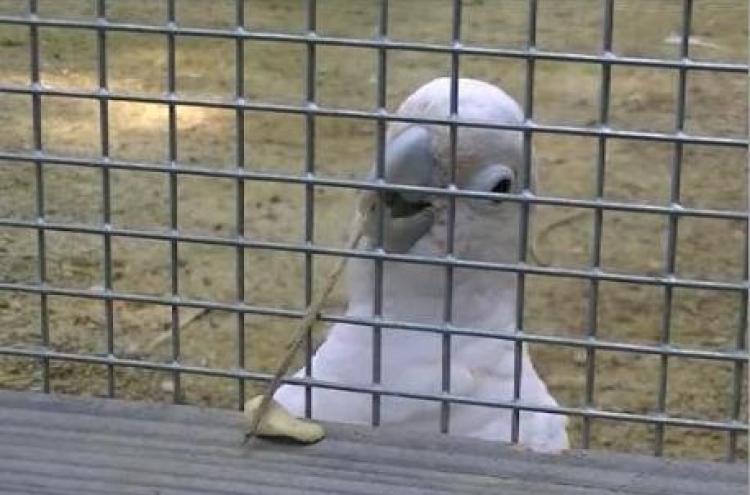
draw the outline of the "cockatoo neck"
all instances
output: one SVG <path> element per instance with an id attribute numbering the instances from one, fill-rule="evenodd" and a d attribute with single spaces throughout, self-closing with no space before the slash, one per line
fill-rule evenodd
<path id="1" fill-rule="evenodd" d="M 380 312 L 384 318 L 412 323 L 440 325 L 444 322 L 446 301 L 448 297 L 446 267 L 440 266 L 387 261 L 383 263 L 382 292 Z M 452 277 L 451 304 L 451 323 L 458 326 L 492 330 L 508 329 L 514 327 L 515 274 L 489 270 L 454 268 Z M 370 260 L 352 260 L 348 269 L 349 301 L 349 314 L 369 317 L 375 314 L 374 304 L 376 292 L 375 262 Z"/>

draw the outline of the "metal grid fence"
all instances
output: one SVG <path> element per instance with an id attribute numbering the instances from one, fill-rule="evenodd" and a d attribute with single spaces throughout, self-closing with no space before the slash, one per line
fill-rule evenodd
<path id="1" fill-rule="evenodd" d="M 680 183 L 683 148 L 691 144 L 747 149 L 748 140 L 718 135 L 700 135 L 684 131 L 688 75 L 697 71 L 747 74 L 747 64 L 691 60 L 690 43 L 693 1 L 683 0 L 679 60 L 624 56 L 612 52 L 614 0 L 603 0 L 604 26 L 599 55 L 545 51 L 537 48 L 537 0 L 528 0 L 527 40 L 524 49 L 471 46 L 462 43 L 462 1 L 453 0 L 450 44 L 389 40 L 388 0 L 380 0 L 377 36 L 367 40 L 323 35 L 316 32 L 316 0 L 306 0 L 306 30 L 300 34 L 255 31 L 246 28 L 246 1 L 236 0 L 236 28 L 226 29 L 181 27 L 176 16 L 176 0 L 167 0 L 167 17 L 161 26 L 108 21 L 106 0 L 96 0 L 96 16 L 90 20 L 69 20 L 39 16 L 37 0 L 29 0 L 26 15 L 0 15 L 0 26 L 16 25 L 29 29 L 29 85 L 0 83 L 0 94 L 26 95 L 31 100 L 33 151 L 17 152 L 0 149 L 0 160 L 33 164 L 35 172 L 36 219 L 0 218 L 0 226 L 36 233 L 36 282 L 24 283 L 0 280 L 0 290 L 38 295 L 41 346 L 0 346 L 0 355 L 38 359 L 41 364 L 43 392 L 50 392 L 50 363 L 56 360 L 106 365 L 108 395 L 115 396 L 115 369 L 129 367 L 170 372 L 177 399 L 183 373 L 236 379 L 240 405 L 246 401 L 245 381 L 268 381 L 270 374 L 246 370 L 245 315 L 267 315 L 298 319 L 304 312 L 245 303 L 245 251 L 251 249 L 298 253 L 304 256 L 305 303 L 312 301 L 313 259 L 317 256 L 345 256 L 374 260 L 382 284 L 382 262 L 388 260 L 443 266 L 449 281 L 456 268 L 475 268 L 511 272 L 518 276 L 517 331 L 505 335 L 450 325 L 451 291 L 446 296 L 446 325 L 434 326 L 383 320 L 376 300 L 374 317 L 363 319 L 323 313 L 320 320 L 372 326 L 376 343 L 382 326 L 441 334 L 449 351 L 451 336 L 475 336 L 515 342 L 517 376 L 520 372 L 520 346 L 524 343 L 543 343 L 582 349 L 585 353 L 585 406 L 549 408 L 525 404 L 519 397 L 520 383 L 516 375 L 515 399 L 504 403 L 488 403 L 451 395 L 449 391 L 436 395 L 395 392 L 379 386 L 381 348 L 374 346 L 373 386 L 360 388 L 306 378 L 289 380 L 295 384 L 372 393 L 374 425 L 379 422 L 379 397 L 395 394 L 443 403 L 442 430 L 446 430 L 451 402 L 508 408 L 513 411 L 513 439 L 517 441 L 520 410 L 556 412 L 583 419 L 582 447 L 590 445 L 590 420 L 598 418 L 654 425 L 654 454 L 662 454 L 665 426 L 692 427 L 727 433 L 726 458 L 735 460 L 738 437 L 749 432 L 746 418 L 741 417 L 742 388 L 747 361 L 747 239 L 744 243 L 744 282 L 730 282 L 678 277 L 675 269 L 677 234 L 681 218 L 698 218 L 748 221 L 748 212 L 681 206 Z M 316 245 L 313 234 L 314 190 L 321 186 L 397 192 L 405 188 L 374 182 L 318 176 L 316 170 L 315 121 L 322 116 L 376 122 L 378 170 L 382 173 L 387 122 L 423 122 L 450 126 L 453 153 L 458 125 L 519 130 L 524 135 L 524 193 L 502 197 L 522 207 L 520 256 L 517 263 L 497 263 L 342 249 Z M 523 105 L 526 117 L 524 124 L 496 126 L 456 119 L 457 85 L 462 58 L 471 54 L 523 61 L 526 66 Z M 426 121 L 397 115 L 386 110 L 387 57 L 395 50 L 449 55 L 453 88 L 451 99 L 452 117 Z M 611 72 L 617 66 L 647 67 L 676 72 L 678 83 L 673 133 L 622 130 L 610 125 Z M 673 146 L 669 205 L 640 204 L 604 199 L 604 186 L 607 145 L 612 139 L 669 143 Z M 530 191 L 531 141 L 539 134 L 582 136 L 597 140 L 595 198 L 585 199 L 542 196 Z M 535 66 L 540 61 L 576 62 L 600 67 L 599 108 L 597 124 L 587 127 L 535 123 Z M 736 293 L 740 303 L 734 350 L 711 350 L 676 346 L 669 343 L 673 293 L 679 287 Z M 528 215 L 530 205 L 577 207 L 594 213 L 590 268 L 578 269 L 528 264 Z M 601 282 L 623 282 L 660 287 L 665 297 L 660 344 L 649 345 L 597 339 L 597 295 Z M 667 218 L 663 275 L 627 275 L 601 268 L 603 214 L 608 211 L 642 213 Z M 732 363 L 731 416 L 722 421 L 671 416 L 666 410 L 665 401 L 668 379 L 668 360 L 674 356 Z M 659 356 L 660 368 L 656 411 L 647 414 L 616 412 L 593 407 L 596 352 L 604 350 Z M 367 111 L 326 107 L 316 102 L 316 52 L 320 46 L 360 47 L 377 52 L 377 110 Z M 590 284 L 585 338 L 541 334 L 525 331 L 524 320 L 524 280 L 529 275 L 581 279 Z M 245 114 L 251 110 L 304 116 L 306 141 L 303 175 L 255 171 L 245 167 Z M 175 40 L 181 36 L 228 40 L 235 42 L 235 98 L 224 101 L 183 96 L 176 89 Z M 278 104 L 246 98 L 244 54 L 249 45 L 263 40 L 305 46 L 304 105 Z M 161 35 L 167 45 L 167 94 L 121 94 L 108 89 L 108 37 L 115 32 Z M 224 170 L 199 166 L 185 167 L 178 158 L 177 113 L 179 107 L 217 108 L 236 112 L 236 167 Z M 305 187 L 305 237 L 303 242 L 276 242 L 246 236 L 245 183 L 249 181 L 297 184 Z M 109 107 L 114 101 L 163 105 L 168 111 L 168 159 L 166 163 L 133 162 L 110 157 Z M 40 78 L 40 32 L 49 28 L 89 30 L 96 34 L 98 89 L 93 91 L 47 87 Z M 231 237 L 181 233 L 178 224 L 178 179 L 189 176 L 229 179 L 236 182 L 235 234 Z M 43 99 L 50 96 L 92 101 L 99 106 L 100 156 L 92 159 L 51 154 L 45 151 L 42 120 Z M 182 308 L 221 310 L 236 314 L 238 351 L 234 370 L 181 364 L 180 316 Z M 170 213 L 166 230 L 120 228 L 112 223 L 111 171 L 149 172 L 168 176 Z M 118 356 L 115 350 L 114 304 L 119 300 L 171 307 L 171 363 L 162 363 Z M 170 293 L 160 297 L 114 289 L 111 244 L 116 237 L 164 241 L 170 246 Z M 178 271 L 179 247 L 186 243 L 235 247 L 236 303 L 189 298 L 181 295 Z M 45 202 L 45 171 L 57 166 L 88 167 L 101 172 L 101 221 L 97 224 L 73 224 L 47 220 Z M 57 351 L 50 343 L 48 299 L 54 295 L 101 300 L 106 314 L 106 355 Z M 103 285 L 100 289 L 81 289 L 49 284 L 46 240 L 50 232 L 86 233 L 101 237 L 104 264 Z M 489 196 L 470 191 L 425 189 L 430 193 L 456 198 Z M 312 344 L 308 341 L 308 366 Z"/>

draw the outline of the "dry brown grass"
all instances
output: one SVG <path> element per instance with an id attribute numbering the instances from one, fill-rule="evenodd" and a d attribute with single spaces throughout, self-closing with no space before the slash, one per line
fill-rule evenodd
<path id="1" fill-rule="evenodd" d="M 670 132 L 675 126 L 676 72 L 636 67 L 614 67 L 610 119 L 617 128 Z M 744 150 L 685 146 L 681 194 L 684 205 L 738 210 L 747 208 L 746 157 Z M 672 144 L 610 140 L 607 153 L 606 199 L 668 204 Z M 587 125 L 597 122 L 600 69 L 593 65 L 539 61 L 536 68 L 535 115 L 544 123 Z M 689 219 L 680 221 L 677 267 L 679 276 L 728 281 L 742 280 L 743 222 Z M 710 349 L 732 348 L 738 327 L 739 295 L 682 288 L 675 291 L 671 337 L 676 345 Z M 608 212 L 604 214 L 602 263 L 604 270 L 653 275 L 663 274 L 666 220 L 657 216 Z M 737 137 L 747 136 L 747 80 L 741 75 L 690 73 L 686 129 L 692 132 Z M 625 284 L 601 283 L 598 334 L 603 339 L 641 343 L 659 342 L 664 299 L 664 289 Z M 647 413 L 657 407 L 658 357 L 598 351 L 594 405 L 608 410 Z M 732 369 L 728 363 L 670 359 L 667 409 L 674 415 L 721 420 L 729 415 Z M 362 49 L 319 46 L 316 80 L 319 105 L 370 110 L 376 105 L 376 53 Z M 580 137 L 536 135 L 535 160 L 542 194 L 592 199 L 597 143 Z M 251 41 L 246 45 L 245 66 L 248 98 L 259 101 L 297 104 L 303 101 L 305 46 Z M 677 58 L 678 49 L 663 40 L 680 29 L 680 1 L 617 1 L 614 52 L 633 56 Z M 245 116 L 247 168 L 296 174 L 304 170 L 304 119 L 298 116 L 249 111 Z M 185 166 L 228 168 L 236 166 L 234 112 L 181 106 L 177 111 L 178 159 Z M 586 335 L 587 283 L 573 279 L 529 277 L 525 321 L 528 331 L 559 335 Z M 229 41 L 181 37 L 177 40 L 177 90 L 181 96 L 227 99 L 234 93 L 234 45 Z M 161 36 L 109 33 L 109 73 L 111 91 L 153 95 L 166 91 L 166 43 Z M 246 235 L 256 239 L 298 242 L 303 239 L 303 186 L 249 182 L 245 184 Z M 167 159 L 167 109 L 161 105 L 114 102 L 110 106 L 111 156 L 118 159 L 162 163 Z M 316 131 L 316 169 L 321 176 L 361 177 L 375 155 L 375 126 L 367 121 L 319 118 Z M 248 249 L 245 253 L 246 301 L 251 304 L 300 309 L 304 303 L 304 260 L 300 255 Z M 538 42 L 543 49 L 597 54 L 601 43 L 601 1 L 540 0 Z M 43 99 L 44 150 L 49 154 L 90 158 L 100 155 L 98 108 L 94 101 L 47 97 Z M 97 85 L 94 33 L 86 30 L 41 29 L 42 78 L 45 85 L 89 91 Z M 235 227 L 235 182 L 180 175 L 178 197 L 180 231 L 189 234 L 232 235 Z M 112 172 L 113 223 L 116 227 L 161 230 L 169 223 L 168 177 L 151 172 Z M 567 267 L 588 266 L 593 214 L 562 207 L 538 207 L 533 224 L 538 254 L 546 263 Z M 102 189 L 99 170 L 68 166 L 45 166 L 46 216 L 52 222 L 99 224 Z M 694 34 L 717 46 L 690 48 L 695 59 L 746 62 L 747 5 L 739 0 L 696 2 Z M 235 250 L 227 247 L 183 243 L 180 247 L 180 291 L 187 297 L 230 302 L 235 300 Z M 113 277 L 116 290 L 161 295 L 169 293 L 168 245 L 163 242 L 115 237 L 113 241 Z M 52 232 L 47 235 L 49 284 L 84 289 L 103 284 L 102 239 L 93 235 Z M 50 345 L 61 351 L 99 353 L 105 350 L 104 304 L 75 298 L 50 297 Z M 464 32 L 466 43 L 522 48 L 525 38 L 526 2 L 465 1 Z M 215 311 L 193 322 L 182 338 L 182 363 L 230 369 L 236 365 L 237 321 L 234 314 Z M 115 306 L 115 346 L 117 355 L 170 361 L 168 344 L 144 356 L 146 345 L 170 326 L 170 308 L 118 301 Z M 446 1 L 391 0 L 390 34 L 396 39 L 445 43 L 450 34 L 450 10 Z M 585 359 L 579 350 L 535 345 L 534 358 L 554 393 L 564 405 L 579 406 L 584 400 Z M 391 109 L 417 85 L 447 72 L 450 61 L 445 55 L 393 51 L 388 58 L 388 105 Z M 374 36 L 377 24 L 375 1 L 319 0 L 318 27 L 322 34 L 350 37 Z M 0 345 L 38 344 L 39 298 L 18 292 L 0 292 Z M 245 327 L 247 369 L 268 371 L 277 360 L 292 323 L 282 318 L 247 316 Z M 35 218 L 33 165 L 0 161 L 0 218 Z M 0 282 L 35 281 L 35 236 L 33 231 L 0 227 Z M 339 246 L 349 213 L 350 191 L 320 187 L 315 190 L 315 242 Z M 21 151 L 32 149 L 30 98 L 0 92 L 0 150 Z M 247 1 L 248 28 L 299 33 L 305 21 L 300 1 Z M 0 84 L 28 84 L 28 29 L 0 24 Z M 519 100 L 523 100 L 524 62 L 486 57 L 464 57 L 461 74 L 501 84 Z M 595 420 L 593 446 L 633 452 L 650 452 L 654 429 L 635 424 Z M 54 362 L 50 371 L 54 392 L 105 394 L 106 370 L 101 366 Z M 666 430 L 667 455 L 712 458 L 723 456 L 727 435 L 684 429 Z M 169 401 L 169 374 L 137 370 L 116 371 L 117 396 Z M 177 14 L 181 26 L 232 27 L 233 1 L 179 0 Z M 184 402 L 237 408 L 236 384 L 230 380 L 183 376 Z M 164 2 L 109 0 L 112 20 L 160 25 L 165 17 Z M 0 357 L 0 388 L 36 389 L 42 377 L 36 361 Z M 79 0 L 40 1 L 42 16 L 90 19 L 94 2 Z M 0 15 L 21 12 L 26 2 L 1 0 Z M 317 283 L 332 260 L 321 257 L 314 264 Z M 573 419 L 570 433 L 577 442 L 581 424 Z M 343 304 L 339 291 L 331 307 Z"/>

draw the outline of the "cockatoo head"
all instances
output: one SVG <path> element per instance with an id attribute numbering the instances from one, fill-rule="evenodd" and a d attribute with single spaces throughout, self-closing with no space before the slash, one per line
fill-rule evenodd
<path id="1" fill-rule="evenodd" d="M 519 131 L 457 126 L 454 181 L 451 185 L 451 131 L 447 125 L 397 122 L 390 126 L 387 139 L 383 179 L 392 184 L 446 188 L 453 186 L 461 190 L 504 193 L 519 193 L 522 187 L 522 137 Z M 446 254 L 450 222 L 449 197 L 415 191 L 386 193 L 382 245 L 388 252 L 441 256 Z M 488 261 L 514 261 L 517 250 L 519 202 L 462 197 L 455 200 L 454 253 L 459 258 Z M 515 101 L 500 89 L 485 82 L 469 79 L 459 79 L 457 113 L 461 120 L 500 124 L 522 124 L 523 113 Z M 451 82 L 449 78 L 439 78 L 421 87 L 407 98 L 397 111 L 399 115 L 432 119 L 444 119 L 450 116 Z M 371 213 L 367 235 L 372 245 L 377 237 L 378 219 Z"/>

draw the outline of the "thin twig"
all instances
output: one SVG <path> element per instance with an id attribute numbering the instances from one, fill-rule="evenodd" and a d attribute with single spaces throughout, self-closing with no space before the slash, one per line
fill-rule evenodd
<path id="1" fill-rule="evenodd" d="M 568 215 L 547 225 L 532 239 L 529 251 L 533 261 L 540 266 L 550 266 L 550 263 L 543 260 L 539 253 L 539 243 L 542 240 L 554 230 L 558 228 L 575 222 L 581 218 L 585 217 L 589 212 L 579 212 Z"/>
<path id="2" fill-rule="evenodd" d="M 179 327 L 180 331 L 182 331 L 187 327 L 205 316 L 211 312 L 212 308 L 197 308 L 197 310 L 188 314 L 187 316 L 181 319 Z M 168 330 L 161 333 L 144 348 L 143 354 L 148 355 L 154 352 L 156 348 L 172 338 L 172 330 Z"/>
<path id="3" fill-rule="evenodd" d="M 326 279 L 326 285 L 316 298 L 312 301 L 299 324 L 288 346 L 287 351 L 276 370 L 264 394 L 263 399 L 251 422 L 249 429 L 244 438 L 243 444 L 255 437 L 259 426 L 268 411 L 273 396 L 281 383 L 282 378 L 288 371 L 297 352 L 304 341 L 308 331 L 316 321 L 323 305 L 331 293 L 342 274 L 348 260 L 346 257 L 340 257 Z M 371 212 L 375 205 L 372 194 L 362 194 L 355 219 L 350 231 L 350 235 L 345 248 L 354 250 L 365 232 L 367 217 Z"/>

